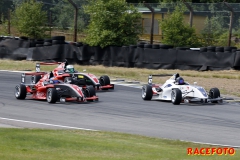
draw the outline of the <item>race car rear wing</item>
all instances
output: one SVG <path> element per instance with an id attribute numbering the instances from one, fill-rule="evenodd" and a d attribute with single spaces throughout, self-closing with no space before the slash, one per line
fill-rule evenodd
<path id="1" fill-rule="evenodd" d="M 153 75 L 149 75 L 148 78 L 148 85 L 152 85 L 151 86 L 153 85 L 152 80 L 153 82 L 153 77 L 161 77 L 170 76 L 174 76 L 178 74 L 179 73 L 173 75 L 171 74 L 165 74 Z"/>
<path id="2" fill-rule="evenodd" d="M 53 65 L 60 64 L 63 62 L 39 62 L 41 63 L 36 63 L 36 72 L 40 72 L 40 65 Z"/>
<path id="3" fill-rule="evenodd" d="M 21 76 L 21 83 L 24 84 L 25 84 L 25 81 L 26 75 L 32 75 L 30 76 L 37 75 L 43 75 L 47 73 L 45 72 L 29 72 L 25 73 L 22 73 Z"/>
<path id="4" fill-rule="evenodd" d="M 40 65 L 54 65 L 58 64 L 65 63 L 65 66 L 69 65 L 68 64 L 67 58 L 66 60 L 65 58 L 65 62 L 42 62 L 36 63 L 36 72 L 40 72 Z"/>

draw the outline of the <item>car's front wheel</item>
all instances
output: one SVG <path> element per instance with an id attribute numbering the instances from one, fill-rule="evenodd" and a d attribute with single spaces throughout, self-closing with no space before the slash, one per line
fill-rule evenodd
<path id="1" fill-rule="evenodd" d="M 26 86 L 22 84 L 20 84 L 16 86 L 15 89 L 15 97 L 18 99 L 25 99 L 27 94 Z"/>
<path id="2" fill-rule="evenodd" d="M 104 75 L 100 77 L 99 82 L 101 86 L 111 85 L 110 84 L 110 78 L 106 75 Z M 101 89 L 104 90 L 109 90 L 107 88 L 103 88 L 105 89 Z"/>
<path id="3" fill-rule="evenodd" d="M 56 103 L 58 99 L 58 94 L 56 89 L 54 88 L 48 88 L 47 93 L 47 102 L 50 103 Z"/>
<path id="4" fill-rule="evenodd" d="M 212 99 L 219 98 L 220 96 L 220 92 L 218 88 L 211 88 L 209 92 L 209 97 Z M 219 101 L 212 101 L 212 103 L 216 103 Z"/>
<path id="5" fill-rule="evenodd" d="M 94 87 L 92 86 L 87 86 L 86 90 L 85 91 L 85 96 L 88 97 L 92 97 L 96 95 L 96 92 Z M 92 100 L 87 100 L 90 101 L 94 101 Z"/>
<path id="6" fill-rule="evenodd" d="M 172 90 L 171 95 L 171 100 L 174 105 L 179 105 L 181 103 L 182 99 L 182 94 L 181 90 L 180 90 L 177 88 L 176 88 Z"/>
<path id="7" fill-rule="evenodd" d="M 144 85 L 142 88 L 142 99 L 145 100 L 151 100 L 153 95 L 152 88 L 152 86 L 148 85 Z"/>

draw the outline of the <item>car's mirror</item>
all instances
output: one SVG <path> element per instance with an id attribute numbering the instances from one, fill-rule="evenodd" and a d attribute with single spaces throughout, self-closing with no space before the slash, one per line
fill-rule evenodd
<path id="1" fill-rule="evenodd" d="M 83 72 L 86 72 L 86 69 L 84 69 Z"/>
<path id="2" fill-rule="evenodd" d="M 194 82 L 194 85 L 197 85 L 197 82 Z"/>

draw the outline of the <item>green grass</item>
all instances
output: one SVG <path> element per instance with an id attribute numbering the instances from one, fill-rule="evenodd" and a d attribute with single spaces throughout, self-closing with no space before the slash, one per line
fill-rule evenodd
<path id="1" fill-rule="evenodd" d="M 223 155 L 199 156 L 201 155 L 191 156 L 187 155 L 187 148 L 202 148 L 213 147 L 218 148 L 215 146 L 203 145 L 186 142 L 182 142 L 177 140 L 170 140 L 146 137 L 142 136 L 119 133 L 115 133 L 94 131 L 70 130 L 53 130 L 31 129 L 8 129 L 0 128 L 0 159 L 3 160 L 56 160 L 77 160 L 81 159 L 94 160 L 111 160 L 115 159 L 118 160 L 122 159 L 137 160 L 185 160 L 189 159 L 214 160 L 222 160 L 226 159 L 233 160 L 240 160 L 240 155 L 239 150 L 236 150 L 236 154 L 232 156 L 228 155 Z"/>
<path id="2" fill-rule="evenodd" d="M 75 65 L 75 68 L 80 71 L 84 69 L 88 70 L 86 71 L 97 75 L 101 75 L 106 74 L 112 77 L 127 78 L 142 81 L 146 81 L 149 74 L 170 74 L 179 73 L 183 76 L 194 77 L 212 78 L 227 79 L 240 79 L 240 71 L 236 70 L 213 71 L 208 71 L 202 72 L 198 71 L 186 70 L 169 70 L 161 69 L 155 70 L 151 69 L 135 68 L 113 67 L 95 66 L 85 66 Z M 5 70 L 29 70 L 34 71 L 36 62 L 34 61 L 18 61 L 4 60 L 0 60 L 0 69 Z M 44 71 L 49 71 L 53 69 L 56 65 L 47 66 L 41 65 L 41 70 Z"/>

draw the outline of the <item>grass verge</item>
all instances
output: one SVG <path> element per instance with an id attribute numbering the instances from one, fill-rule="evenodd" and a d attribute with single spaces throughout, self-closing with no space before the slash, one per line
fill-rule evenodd
<path id="1" fill-rule="evenodd" d="M 187 148 L 219 148 L 216 146 L 204 145 L 178 141 L 161 139 L 128 134 L 92 131 L 72 130 L 52 130 L 30 129 L 18 129 L 0 128 L 0 160 L 29 160 L 33 159 L 56 160 L 77 160 L 82 159 L 95 160 L 93 159 L 102 160 L 111 160 L 115 159 L 118 160 L 122 159 L 141 160 L 158 160 L 162 159 L 167 160 L 185 160 L 189 159 L 214 160 L 240 160 L 240 151 L 235 149 L 235 154 L 231 156 L 230 154 L 220 156 L 216 154 L 207 156 L 197 155 L 187 155 Z"/>
<path id="2" fill-rule="evenodd" d="M 236 70 L 211 71 L 204 71 L 204 72 L 188 70 L 167 70 L 161 69 L 155 70 L 151 69 L 133 68 L 115 67 L 93 66 L 85 66 L 75 65 L 75 70 L 81 71 L 85 69 L 89 72 L 96 75 L 96 76 L 107 75 L 112 78 L 123 78 L 128 80 L 132 80 L 147 83 L 148 75 L 153 74 L 169 74 L 180 73 L 181 77 L 182 75 L 186 81 L 192 84 L 194 81 L 201 82 L 197 85 L 203 86 L 207 91 L 211 88 L 215 87 L 219 88 L 222 94 L 232 95 L 240 97 L 240 82 L 239 84 L 240 76 L 240 71 Z M 25 70 L 34 71 L 36 62 L 34 61 L 18 61 L 4 60 L 0 60 L 0 69 L 5 70 L 20 70 L 18 71 Z M 42 71 L 50 71 L 54 69 L 57 65 L 46 66 L 42 65 L 41 68 Z M 168 77 L 154 78 L 154 83 L 158 83 L 161 84 L 165 82 Z"/>

